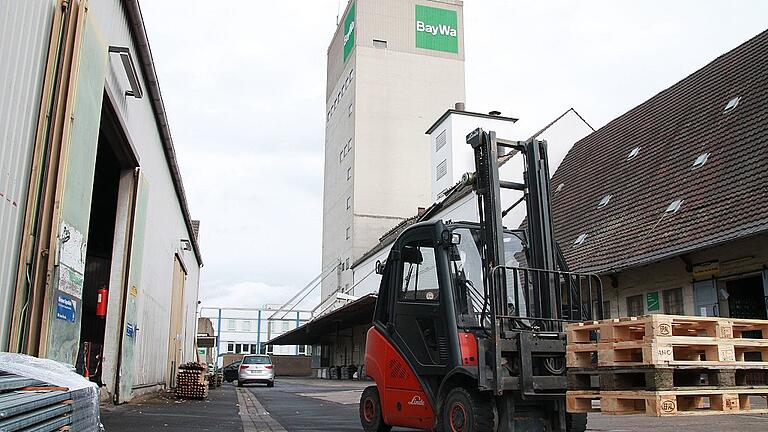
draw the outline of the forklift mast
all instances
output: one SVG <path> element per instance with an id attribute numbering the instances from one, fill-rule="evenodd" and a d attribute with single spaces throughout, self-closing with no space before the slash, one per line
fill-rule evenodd
<path id="1" fill-rule="evenodd" d="M 473 186 L 476 193 L 483 244 L 482 258 L 485 286 L 489 287 L 491 335 L 486 351 L 495 361 L 490 362 L 490 375 L 480 370 L 480 388 L 489 387 L 499 396 L 511 387 L 504 382 L 510 380 L 505 371 L 506 359 L 501 351 L 508 351 L 509 341 L 515 341 L 520 367 L 517 371 L 517 383 L 524 397 L 536 397 L 536 389 L 546 388 L 552 377 L 535 377 L 534 357 L 556 358 L 559 350 L 564 349 L 563 321 L 570 321 L 602 318 L 602 291 L 599 286 L 599 279 L 570 272 L 555 240 L 550 200 L 550 186 L 546 142 L 534 139 L 526 141 L 511 141 L 498 138 L 495 132 L 477 128 L 465 138 L 474 151 L 476 173 L 465 175 L 464 183 Z M 525 196 L 512 207 L 524 200 L 526 204 L 527 268 L 509 268 L 505 266 L 502 217 L 512 208 L 502 211 L 501 189 L 518 190 Z M 498 160 L 501 156 L 512 158 L 519 154 L 524 158 L 524 184 L 500 179 Z M 521 310 L 518 284 L 521 279 L 526 287 L 531 287 L 525 310 Z M 513 272 L 514 290 L 514 310 L 510 310 L 509 292 L 507 272 Z M 590 309 L 594 299 L 597 303 L 595 313 Z M 540 346 L 541 352 L 531 351 L 531 346 Z M 560 397 L 560 393 L 553 391 L 549 396 Z M 500 149 L 506 150 L 504 155 L 500 155 Z M 560 385 L 551 385 L 553 390 Z"/>
<path id="2" fill-rule="evenodd" d="M 366 336 L 365 373 L 377 383 L 365 389 L 360 400 L 360 420 L 365 432 L 387 432 L 394 426 L 462 432 L 583 432 L 586 427 L 586 414 L 566 414 L 564 397 L 567 389 L 565 322 L 602 319 L 601 280 L 595 275 L 570 272 L 554 239 L 546 142 L 533 138 L 526 141 L 508 141 L 478 127 L 465 138 L 474 151 L 476 172 L 465 174 L 461 184 L 475 189 L 480 223 L 433 220 L 426 213 L 420 222 L 405 228 L 395 240 L 385 263 L 377 263 L 377 270 L 382 276 L 373 323 Z M 500 157 L 510 159 L 516 156 L 523 157 L 523 182 L 501 180 L 499 169 Z M 525 232 L 504 228 L 502 217 L 525 200 L 527 213 Z M 502 189 L 517 190 L 524 196 L 505 211 L 502 202 Z"/>

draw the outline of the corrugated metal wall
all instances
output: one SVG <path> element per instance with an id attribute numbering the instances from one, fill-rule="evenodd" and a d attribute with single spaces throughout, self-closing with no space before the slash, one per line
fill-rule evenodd
<path id="1" fill-rule="evenodd" d="M 7 344 L 12 300 L 14 291 L 20 240 L 33 149 L 52 22 L 56 2 L 51 0 L 0 1 L 0 83 L 2 94 L 0 101 L 0 347 L 4 348 Z"/>

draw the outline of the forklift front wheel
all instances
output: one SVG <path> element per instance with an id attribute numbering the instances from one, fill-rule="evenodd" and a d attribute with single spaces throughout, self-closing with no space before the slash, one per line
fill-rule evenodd
<path id="1" fill-rule="evenodd" d="M 483 397 L 479 393 L 460 387 L 455 387 L 447 395 L 440 415 L 441 419 L 438 429 L 448 432 L 489 432 L 493 430 L 494 414 L 491 401 Z"/>
<path id="2" fill-rule="evenodd" d="M 393 428 L 385 424 L 383 419 L 379 394 L 376 386 L 368 386 L 363 392 L 361 396 L 359 408 L 361 423 L 365 432 L 388 432 Z"/>

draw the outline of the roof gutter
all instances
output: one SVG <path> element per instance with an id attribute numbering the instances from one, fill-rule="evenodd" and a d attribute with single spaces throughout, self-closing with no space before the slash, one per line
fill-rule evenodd
<path id="1" fill-rule="evenodd" d="M 194 234 L 194 230 L 175 153 L 167 116 L 159 87 L 159 83 L 150 48 L 138 0 L 123 0 L 122 4 L 130 25 L 134 43 L 138 52 L 140 66 L 145 79 L 157 125 L 159 130 L 165 156 L 171 175 L 174 187 L 185 221 L 196 258 L 200 267 L 204 266 L 197 239 Z"/>

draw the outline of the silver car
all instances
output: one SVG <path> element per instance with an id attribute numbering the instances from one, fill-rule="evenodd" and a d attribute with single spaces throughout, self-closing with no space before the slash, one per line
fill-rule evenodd
<path id="1" fill-rule="evenodd" d="M 245 355 L 243 358 L 238 370 L 238 386 L 241 387 L 245 384 L 255 382 L 266 383 L 268 387 L 274 387 L 274 368 L 271 359 L 268 355 L 255 355 Z"/>

